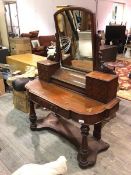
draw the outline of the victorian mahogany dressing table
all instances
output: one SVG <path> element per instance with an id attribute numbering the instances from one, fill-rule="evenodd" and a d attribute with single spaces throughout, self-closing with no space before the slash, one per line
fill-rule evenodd
<path id="1" fill-rule="evenodd" d="M 98 67 L 98 63 L 97 56 L 98 56 L 96 38 L 94 14 L 90 11 L 83 8 L 75 7 L 70 7 L 59 10 L 55 13 L 54 18 L 55 18 L 57 43 L 56 50 L 56 57 L 54 61 L 46 60 L 37 63 L 39 78 L 29 82 L 26 86 L 29 96 L 30 108 L 30 112 L 29 116 L 31 124 L 30 125 L 31 130 L 35 130 L 50 129 L 59 133 L 71 141 L 78 149 L 78 160 L 80 167 L 85 168 L 94 165 L 96 161 L 97 154 L 102 151 L 108 149 L 109 145 L 101 140 L 101 134 L 102 122 L 113 112 L 119 107 L 119 101 L 116 97 L 118 78 L 116 75 L 111 75 L 96 71 Z M 33 103 L 37 103 L 46 108 L 50 109 L 52 112 L 45 118 L 38 120 Z M 89 133 L 89 126 L 94 124 L 94 130 L 92 136 Z M 92 62 L 92 72 L 88 72 L 88 64 L 88 63 Z M 72 123 L 71 120 L 79 123 L 79 126 Z M 80 44 L 83 44 L 84 50 L 81 50 Z M 78 67 L 79 64 L 84 66 L 82 71 L 82 66 Z M 73 62 L 77 62 L 77 67 Z M 88 53 L 88 48 L 91 49 Z M 80 37 L 84 34 L 83 38 Z M 84 70 L 86 66 L 87 70 Z"/>

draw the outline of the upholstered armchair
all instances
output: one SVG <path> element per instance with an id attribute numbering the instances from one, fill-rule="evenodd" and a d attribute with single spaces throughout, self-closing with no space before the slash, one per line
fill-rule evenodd
<path id="1" fill-rule="evenodd" d="M 22 32 L 21 37 L 30 37 L 32 49 L 32 53 L 37 55 L 46 56 L 47 56 L 47 47 L 51 45 L 51 42 L 55 42 L 56 41 L 55 36 L 56 35 L 54 35 L 38 36 L 39 32 L 40 31 L 34 31 L 27 33 L 23 33 Z"/>
<path id="2" fill-rule="evenodd" d="M 43 56 L 47 56 L 47 49 L 51 44 L 51 42 L 55 42 L 56 41 L 55 36 L 56 35 L 48 35 L 46 36 L 39 36 L 38 38 L 40 46 L 37 48 L 36 47 L 37 51 L 36 49 L 35 54 L 37 54 L 41 55 L 42 53 Z M 40 52 L 43 51 L 43 53 Z"/>

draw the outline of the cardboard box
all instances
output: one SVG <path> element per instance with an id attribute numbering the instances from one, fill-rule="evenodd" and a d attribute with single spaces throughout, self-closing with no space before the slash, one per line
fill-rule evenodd
<path id="1" fill-rule="evenodd" d="M 29 105 L 28 96 L 26 92 L 27 91 L 17 91 L 13 90 L 13 103 L 15 108 L 26 113 L 30 112 L 29 111 Z"/>
<path id="2" fill-rule="evenodd" d="M 31 46 L 30 38 L 20 37 L 22 38 L 11 38 L 9 39 L 10 43 L 11 53 L 12 55 L 19 54 L 32 53 Z"/>
<path id="3" fill-rule="evenodd" d="M 3 78 L 1 74 L 0 75 L 0 95 L 3 95 L 5 92 L 5 87 Z"/>

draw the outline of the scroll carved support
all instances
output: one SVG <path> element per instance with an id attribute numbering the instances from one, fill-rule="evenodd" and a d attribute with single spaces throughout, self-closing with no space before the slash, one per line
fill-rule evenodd
<path id="1" fill-rule="evenodd" d="M 87 138 L 89 134 L 89 126 L 87 125 L 82 125 L 81 128 L 82 142 L 80 148 L 80 152 L 79 150 L 78 156 L 79 166 L 82 168 L 86 168 L 88 165 L 88 160 L 87 159 L 89 151 L 88 148 L 88 143 Z"/>
<path id="2" fill-rule="evenodd" d="M 30 126 L 31 130 L 35 130 L 37 127 L 37 118 L 34 107 L 34 103 L 31 101 L 30 102 L 30 114 L 29 112 Z"/>

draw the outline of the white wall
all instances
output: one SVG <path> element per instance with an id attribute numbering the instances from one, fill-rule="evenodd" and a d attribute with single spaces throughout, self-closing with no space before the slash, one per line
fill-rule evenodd
<path id="1" fill-rule="evenodd" d="M 130 4 L 127 4 L 125 9 L 125 13 L 124 18 L 126 23 L 127 21 L 127 26 L 126 24 L 128 31 L 130 31 L 131 34 L 131 0 L 130 0 Z"/>
<path id="2" fill-rule="evenodd" d="M 124 18 L 124 22 L 127 22 L 127 28 L 130 29 L 131 27 L 131 22 L 130 18 L 131 12 L 131 0 L 17 0 L 18 7 L 18 11 L 20 26 L 20 31 L 21 33 L 26 32 L 28 32 L 32 30 L 38 30 L 41 32 L 38 34 L 43 35 L 54 34 L 55 32 L 54 22 L 53 15 L 54 14 L 56 10 L 56 6 L 61 5 L 74 5 L 83 7 L 88 8 L 94 12 L 96 12 L 96 2 L 98 1 L 97 17 L 98 21 L 98 28 L 96 29 L 104 30 L 106 25 L 108 25 L 111 20 L 113 2 L 119 2 L 126 3 L 126 8 Z"/>
<path id="3" fill-rule="evenodd" d="M 112 12 L 113 2 L 116 2 L 114 1 L 118 2 L 125 3 L 125 7 L 123 21 L 125 23 L 127 23 L 127 29 L 130 30 L 131 26 L 131 0 L 117 0 L 119 1 L 115 0 L 98 0 L 98 11 L 97 15 L 98 23 L 98 30 L 105 30 L 105 26 L 108 25 L 112 18 Z"/>
<path id="4" fill-rule="evenodd" d="M 54 14 L 56 10 L 56 6 L 63 5 L 74 5 L 82 7 L 88 8 L 94 12 L 95 12 L 96 8 L 96 1 L 94 0 L 17 0 L 18 7 L 18 11 L 20 26 L 20 32 L 22 33 L 24 32 L 28 32 L 32 30 L 38 30 L 41 32 L 38 34 L 43 35 L 53 34 L 55 33 L 55 29 L 53 15 Z"/>
<path id="5" fill-rule="evenodd" d="M 97 13 L 98 28 L 96 29 L 100 30 L 104 30 L 106 25 L 108 25 L 111 20 L 112 10 L 112 4 L 114 4 L 110 1 L 99 0 L 98 2 Z"/>

